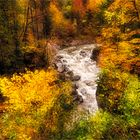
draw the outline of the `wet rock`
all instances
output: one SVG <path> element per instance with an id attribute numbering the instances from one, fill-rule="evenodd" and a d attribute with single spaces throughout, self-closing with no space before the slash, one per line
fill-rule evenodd
<path id="1" fill-rule="evenodd" d="M 100 47 L 97 46 L 97 47 L 92 50 L 92 53 L 90 58 L 95 61 L 98 61 L 98 57 L 100 53 Z"/>
<path id="2" fill-rule="evenodd" d="M 78 93 L 76 89 L 73 89 L 71 94 L 75 96 L 75 97 L 78 96 Z"/>
<path id="3" fill-rule="evenodd" d="M 80 91 L 83 95 L 87 94 L 87 92 L 85 88 L 81 89 Z"/>
<path id="4" fill-rule="evenodd" d="M 67 71 L 67 74 L 71 76 L 72 78 L 74 75 L 72 71 L 71 71 Z"/>
<path id="5" fill-rule="evenodd" d="M 67 60 L 62 60 L 63 63 L 67 63 Z"/>
<path id="6" fill-rule="evenodd" d="M 63 56 L 59 55 L 58 56 L 57 55 L 55 59 L 59 60 L 63 58 Z"/>
<path id="7" fill-rule="evenodd" d="M 66 66 L 65 71 L 65 76 L 67 80 L 71 80 L 72 82 L 74 74 L 72 73 L 74 72 L 70 71 L 69 70 Z"/>
<path id="8" fill-rule="evenodd" d="M 65 69 L 62 67 L 60 67 L 56 70 L 59 70 L 57 71 L 61 73 L 64 72 Z"/>
<path id="9" fill-rule="evenodd" d="M 77 99 L 78 103 L 83 103 L 83 97 L 80 95 L 78 95 Z"/>
<path id="10" fill-rule="evenodd" d="M 91 90 L 96 90 L 97 89 L 97 85 L 95 85 L 91 87 L 93 89 Z"/>
<path id="11" fill-rule="evenodd" d="M 81 95 L 79 95 L 77 89 L 78 89 L 76 84 L 74 82 L 72 86 L 73 89 L 71 94 L 73 97 L 73 101 L 79 104 L 83 102 L 83 99 Z"/>
<path id="12" fill-rule="evenodd" d="M 67 80 L 66 79 L 65 74 L 63 73 L 59 73 L 59 79 L 63 81 Z"/>
<path id="13" fill-rule="evenodd" d="M 79 88 L 79 84 L 77 83 L 75 83 L 76 90 L 77 89 Z"/>
<path id="14" fill-rule="evenodd" d="M 71 80 L 71 79 L 70 75 L 66 74 L 65 75 L 65 79 L 67 80 Z"/>
<path id="15" fill-rule="evenodd" d="M 84 57 L 87 55 L 85 51 L 83 49 L 81 52 L 80 50 L 80 55 Z"/>
<path id="16" fill-rule="evenodd" d="M 66 80 L 72 80 L 73 74 L 73 72 L 71 70 L 70 72 L 68 68 L 65 68 L 65 76 Z"/>
<path id="17" fill-rule="evenodd" d="M 81 95 L 75 95 L 73 99 L 73 101 L 79 103 L 77 104 L 83 103 L 83 99 Z"/>
<path id="18" fill-rule="evenodd" d="M 85 80 L 87 81 L 84 81 L 86 85 L 90 86 L 94 86 L 95 84 L 95 82 L 89 80 Z"/>
<path id="19" fill-rule="evenodd" d="M 61 60 L 54 59 L 51 63 L 51 66 L 55 69 L 59 68 L 57 67 L 61 65 L 60 63 L 62 63 Z"/>
<path id="20" fill-rule="evenodd" d="M 72 88 L 74 89 L 78 89 L 79 87 L 78 83 L 73 83 Z"/>
<path id="21" fill-rule="evenodd" d="M 78 75 L 76 75 L 72 77 L 72 81 L 79 81 L 81 77 Z"/>
<path id="22" fill-rule="evenodd" d="M 57 67 L 55 63 L 52 63 L 51 66 L 52 68 L 57 69 Z"/>
<path id="23" fill-rule="evenodd" d="M 66 74 L 68 71 L 69 73 L 69 68 L 65 65 L 64 64 Z"/>
<path id="24" fill-rule="evenodd" d="M 61 62 L 61 59 L 64 57 L 60 55 L 58 56 L 57 56 L 54 58 L 52 63 L 58 64 L 57 63 Z"/>
<path id="25" fill-rule="evenodd" d="M 57 67 L 57 71 L 61 73 L 65 71 L 65 66 L 61 63 L 57 63 L 56 65 Z"/>

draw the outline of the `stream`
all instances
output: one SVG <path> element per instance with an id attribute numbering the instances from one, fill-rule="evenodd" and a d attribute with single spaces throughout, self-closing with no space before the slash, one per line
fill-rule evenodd
<path id="1" fill-rule="evenodd" d="M 72 79 L 73 83 L 77 86 L 76 90 L 78 94 L 82 99 L 81 104 L 80 102 L 79 107 L 89 112 L 90 113 L 94 113 L 98 110 L 98 106 L 96 98 L 96 94 L 97 86 L 96 81 L 98 77 L 97 76 L 99 72 L 99 68 L 97 67 L 96 62 L 91 59 L 92 51 L 96 46 L 96 44 L 90 44 L 86 45 L 83 45 L 70 47 L 59 51 L 56 57 L 57 57 L 57 61 L 54 62 L 56 63 L 58 72 L 68 74 L 66 73 L 72 74 Z"/>

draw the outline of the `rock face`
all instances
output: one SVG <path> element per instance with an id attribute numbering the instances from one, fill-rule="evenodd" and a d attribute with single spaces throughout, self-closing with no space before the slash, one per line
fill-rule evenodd
<path id="1" fill-rule="evenodd" d="M 98 61 L 98 57 L 100 53 L 100 47 L 97 46 L 97 47 L 92 50 L 92 53 L 90 58 L 95 61 Z"/>

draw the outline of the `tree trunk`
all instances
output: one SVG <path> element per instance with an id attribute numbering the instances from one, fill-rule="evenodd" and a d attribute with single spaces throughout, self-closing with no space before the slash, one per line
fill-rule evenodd
<path id="1" fill-rule="evenodd" d="M 24 30 L 23 37 L 23 43 L 24 41 L 26 45 L 27 39 L 27 33 L 28 27 L 29 13 L 29 1 L 28 4 L 27 9 L 26 18 Z"/>
<path id="2" fill-rule="evenodd" d="M 134 0 L 133 2 L 137 15 L 138 20 L 140 21 L 140 7 L 139 9 L 140 5 L 140 0 Z"/>

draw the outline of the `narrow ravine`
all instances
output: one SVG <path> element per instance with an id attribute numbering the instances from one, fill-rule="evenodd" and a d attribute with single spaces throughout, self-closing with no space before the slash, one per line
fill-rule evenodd
<path id="1" fill-rule="evenodd" d="M 96 64 L 96 62 L 91 59 L 92 51 L 96 46 L 95 44 L 88 44 L 90 45 L 86 45 L 76 46 L 70 47 L 59 51 L 57 55 L 57 61 L 55 62 L 57 66 L 57 70 L 61 73 L 72 73 L 73 77 L 72 78 L 73 83 L 76 85 L 78 94 L 82 97 L 82 101 L 79 105 L 80 108 L 84 109 L 90 113 L 94 113 L 98 110 L 98 106 L 96 98 L 96 94 L 97 84 L 96 85 L 97 76 L 99 69 Z"/>

